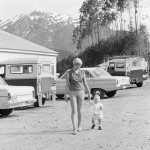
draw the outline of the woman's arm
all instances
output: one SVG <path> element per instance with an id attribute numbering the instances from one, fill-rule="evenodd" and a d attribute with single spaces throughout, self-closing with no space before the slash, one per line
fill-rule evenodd
<path id="1" fill-rule="evenodd" d="M 65 101 L 68 102 L 68 98 L 67 95 L 69 92 L 69 73 L 66 74 L 66 79 L 65 92 Z"/>
<path id="2" fill-rule="evenodd" d="M 86 80 L 85 73 L 83 75 L 83 82 L 84 86 L 88 93 L 88 99 L 90 100 L 91 99 L 91 95 L 89 87 Z"/>

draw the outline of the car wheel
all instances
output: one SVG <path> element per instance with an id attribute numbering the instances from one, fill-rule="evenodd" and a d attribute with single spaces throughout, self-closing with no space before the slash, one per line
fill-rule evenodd
<path id="1" fill-rule="evenodd" d="M 38 101 L 38 100 L 34 103 L 34 105 L 32 106 L 36 107 L 40 107 Z M 46 98 L 42 98 L 42 105 L 44 105 L 46 101 Z M 38 99 L 38 98 L 37 96 L 36 99 Z"/>
<path id="2" fill-rule="evenodd" d="M 137 87 L 142 87 L 143 85 L 143 81 L 136 83 Z"/>
<path id="3" fill-rule="evenodd" d="M 65 94 L 59 94 L 61 95 L 56 95 L 58 99 L 63 99 L 64 95 Z"/>
<path id="4" fill-rule="evenodd" d="M 0 109 L 0 114 L 3 116 L 7 116 L 12 113 L 13 109 L 13 108 L 9 109 Z"/>
<path id="5" fill-rule="evenodd" d="M 46 98 L 42 98 L 42 105 L 44 105 L 46 101 Z"/>
<path id="6" fill-rule="evenodd" d="M 100 98 L 103 99 L 105 94 L 105 91 L 102 89 L 94 89 L 93 88 L 92 93 L 93 98 L 98 90 L 100 93 Z"/>
<path id="7" fill-rule="evenodd" d="M 106 92 L 106 96 L 111 97 L 113 97 L 116 93 L 117 91 L 116 90 L 114 91 Z"/>

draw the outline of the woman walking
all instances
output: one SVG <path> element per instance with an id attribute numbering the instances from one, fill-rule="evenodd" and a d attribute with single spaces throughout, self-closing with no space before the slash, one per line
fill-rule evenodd
<path id="1" fill-rule="evenodd" d="M 85 93 L 84 89 L 86 89 L 88 93 L 88 97 L 90 100 L 91 96 L 90 91 L 86 80 L 84 71 L 80 70 L 80 68 L 82 65 L 82 60 L 78 58 L 75 58 L 73 61 L 73 69 L 71 69 L 67 72 L 66 77 L 65 97 L 65 100 L 68 102 L 67 94 L 69 93 L 69 95 L 71 107 L 72 112 L 71 113 L 71 117 L 73 128 L 73 134 L 76 135 L 78 131 L 79 132 L 82 131 L 81 125 L 82 119 L 82 108 L 84 100 Z M 76 115 L 78 112 L 78 125 L 75 123 L 77 123 L 76 121 L 77 119 L 76 118 L 77 116 Z"/>

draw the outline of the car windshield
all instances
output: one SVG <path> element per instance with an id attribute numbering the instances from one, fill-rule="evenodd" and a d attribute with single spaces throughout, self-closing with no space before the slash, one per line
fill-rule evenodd
<path id="1" fill-rule="evenodd" d="M 111 76 L 108 72 L 102 69 L 95 69 L 92 71 L 94 75 L 98 78 L 99 77 L 107 77 L 105 76 L 110 77 Z"/>
<path id="2" fill-rule="evenodd" d="M 5 81 L 0 77 L 0 85 L 7 85 Z"/>

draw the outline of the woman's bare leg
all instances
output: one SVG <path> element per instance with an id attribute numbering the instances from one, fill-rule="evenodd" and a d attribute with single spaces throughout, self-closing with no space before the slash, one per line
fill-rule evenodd
<path id="1" fill-rule="evenodd" d="M 71 118 L 73 127 L 73 131 L 76 131 L 76 110 L 77 100 L 75 96 L 73 95 L 70 96 L 71 112 Z"/>
<path id="2" fill-rule="evenodd" d="M 82 108 L 84 101 L 84 96 L 82 99 L 78 99 L 77 104 L 78 118 L 78 129 L 81 130 L 82 116 Z"/>

